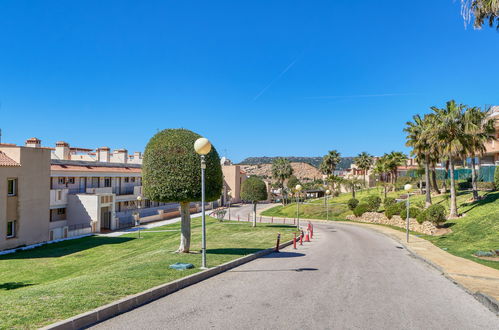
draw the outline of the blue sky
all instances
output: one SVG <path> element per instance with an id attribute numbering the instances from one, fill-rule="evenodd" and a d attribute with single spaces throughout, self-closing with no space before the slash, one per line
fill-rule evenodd
<path id="1" fill-rule="evenodd" d="M 74 146 L 95 148 L 101 146 L 142 150 L 151 136 L 159 129 L 185 127 L 208 137 L 222 154 L 238 162 L 248 156 L 271 156 L 280 155 L 313 156 L 323 155 L 330 149 L 337 149 L 346 157 L 365 151 L 378 155 L 393 150 L 405 150 L 403 125 L 413 114 L 426 112 L 431 105 L 442 105 L 451 98 L 469 105 L 499 104 L 499 33 L 489 27 L 482 30 L 465 29 L 458 0 L 315 1 L 16 1 L 0 1 L 0 126 L 3 132 L 3 142 L 22 144 L 26 138 L 34 136 L 42 139 L 44 145 L 53 146 L 56 140 L 64 140 Z"/>

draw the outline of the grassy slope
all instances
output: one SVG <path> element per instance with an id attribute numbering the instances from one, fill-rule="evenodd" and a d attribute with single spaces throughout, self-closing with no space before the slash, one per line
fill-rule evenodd
<path id="1" fill-rule="evenodd" d="M 499 270 L 499 262 L 479 259 L 471 255 L 478 250 L 484 250 L 499 249 L 499 192 L 480 193 L 486 198 L 476 203 L 468 203 L 472 196 L 470 192 L 460 192 L 458 198 L 459 212 L 467 215 L 463 217 L 447 221 L 446 226 L 451 227 L 452 233 L 440 236 L 420 235 L 424 238 L 445 249 L 452 254 L 466 258 Z M 352 214 L 344 204 L 352 197 L 349 193 L 329 200 L 330 206 L 330 219 L 343 220 L 346 215 Z M 300 217 L 307 218 L 326 219 L 326 213 L 323 199 L 313 201 L 308 205 L 300 205 Z M 291 204 L 284 207 L 278 206 L 264 211 L 261 215 L 279 217 L 296 217 L 296 204 Z M 440 203 L 449 209 L 449 202 L 448 195 L 433 196 L 433 203 Z M 370 194 L 382 194 L 374 188 L 369 192 L 365 191 L 357 194 L 357 198 L 361 199 Z M 412 203 L 423 203 L 425 196 L 417 195 L 410 198 Z M 404 192 L 390 192 L 388 196 L 397 197 Z M 391 226 L 391 227 L 400 230 L 404 229 Z"/>
<path id="2" fill-rule="evenodd" d="M 137 239 L 137 233 L 111 238 L 95 236 L 48 245 L 30 251 L 26 251 L 0 257 L 0 328 L 36 328 L 92 309 L 118 299 L 199 271 L 200 261 L 200 254 L 179 255 L 172 252 L 178 247 L 180 224 L 174 224 L 154 229 L 175 231 L 143 233 L 141 239 Z M 219 222 L 209 218 L 207 229 L 208 266 L 217 265 L 274 245 L 277 232 L 281 232 L 281 241 L 290 240 L 293 231 L 291 227 L 260 225 L 254 230 L 248 223 Z M 200 251 L 200 218 L 192 221 L 192 251 Z M 184 271 L 170 270 L 168 266 L 176 262 L 186 262 L 194 264 L 197 268 Z"/>

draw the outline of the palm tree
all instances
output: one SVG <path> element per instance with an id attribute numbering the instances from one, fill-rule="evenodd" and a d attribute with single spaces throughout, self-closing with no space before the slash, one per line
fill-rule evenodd
<path id="1" fill-rule="evenodd" d="M 474 28 L 481 28 L 488 21 L 489 26 L 493 27 L 496 23 L 499 30 L 499 0 L 461 0 L 462 9 L 461 11 L 464 19 L 467 22 L 471 21 L 471 17 L 474 16 Z"/>
<path id="2" fill-rule="evenodd" d="M 494 135 L 495 131 L 495 119 L 491 118 L 487 118 L 489 110 L 483 111 L 477 107 L 467 108 L 464 114 L 464 119 L 466 139 L 466 148 L 467 156 L 471 158 L 472 170 L 472 180 L 473 200 L 476 201 L 479 199 L 477 185 L 477 177 L 475 160 L 477 156 L 482 156 L 486 150 L 485 143 L 490 142 L 496 139 Z"/>
<path id="3" fill-rule="evenodd" d="M 407 138 L 406 146 L 413 148 L 412 153 L 416 158 L 417 162 L 424 165 L 424 169 L 426 189 L 426 197 L 425 204 L 428 208 L 432 203 L 431 199 L 430 180 L 430 171 L 429 167 L 430 153 L 430 144 L 424 133 L 430 128 L 429 122 L 417 115 L 413 116 L 413 120 L 406 123 L 407 127 L 403 130 L 407 133 Z"/>
<path id="4" fill-rule="evenodd" d="M 450 173 L 450 190 L 451 194 L 450 205 L 450 217 L 457 217 L 457 200 L 454 173 L 455 163 L 455 159 L 461 158 L 465 156 L 467 143 L 466 138 L 464 120 L 464 112 L 465 106 L 457 103 L 453 100 L 447 102 L 445 108 L 431 107 L 437 118 L 435 127 L 429 132 L 427 137 L 435 143 L 439 143 L 443 154 L 448 158 Z"/>
<path id="5" fill-rule="evenodd" d="M 379 176 L 380 181 L 383 186 L 384 192 L 384 198 L 386 199 L 387 195 L 388 175 L 389 170 L 387 168 L 387 154 L 386 154 L 382 157 L 378 158 L 374 165 L 373 172 Z"/>
<path id="6" fill-rule="evenodd" d="M 357 167 L 363 171 L 363 172 L 364 183 L 367 188 L 366 174 L 367 172 L 371 167 L 373 163 L 373 156 L 369 154 L 366 152 L 362 152 L 354 159 L 354 163 L 358 166 Z"/>
<path id="7" fill-rule="evenodd" d="M 293 169 L 289 160 L 285 158 L 280 157 L 273 160 L 272 166 L 272 176 L 274 180 L 276 180 L 278 185 L 281 189 L 281 193 L 283 196 L 282 201 L 284 206 L 284 192 L 285 194 L 284 184 L 285 180 L 289 178 L 293 173 Z"/>
<path id="8" fill-rule="evenodd" d="M 349 179 L 342 179 L 342 184 L 344 184 L 347 188 L 347 189 L 351 191 L 352 195 L 352 198 L 355 198 L 355 194 L 357 189 L 361 187 L 363 183 L 364 182 L 356 178 L 351 178 Z"/>
<path id="9" fill-rule="evenodd" d="M 384 157 L 386 157 L 385 164 L 386 169 L 387 169 L 390 174 L 391 180 L 393 185 L 397 184 L 396 183 L 398 174 L 397 173 L 398 167 L 404 164 L 407 158 L 406 155 L 401 152 L 392 151 L 390 154 L 385 154 Z"/>
<path id="10" fill-rule="evenodd" d="M 332 150 L 328 152 L 328 154 L 324 156 L 321 164 L 320 167 L 321 172 L 326 175 L 330 175 L 334 174 L 336 167 L 339 163 L 341 160 L 341 154 L 336 150 Z"/>

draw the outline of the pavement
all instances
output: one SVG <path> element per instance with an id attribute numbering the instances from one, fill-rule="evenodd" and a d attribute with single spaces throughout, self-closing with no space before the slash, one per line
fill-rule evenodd
<path id="1" fill-rule="evenodd" d="M 331 222 L 315 224 L 314 239 L 295 250 L 291 247 L 243 265 L 94 326 L 95 329 L 213 329 L 231 328 L 246 329 L 298 329 L 307 328 L 330 329 L 499 329 L 499 317 L 469 294 L 443 276 L 437 269 L 417 258 L 397 241 L 384 234 L 366 227 L 342 223 Z"/>

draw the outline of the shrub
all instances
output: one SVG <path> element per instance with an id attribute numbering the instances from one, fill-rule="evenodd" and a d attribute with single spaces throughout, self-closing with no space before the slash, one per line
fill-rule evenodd
<path id="1" fill-rule="evenodd" d="M 496 184 L 493 182 L 483 182 L 479 181 L 478 183 L 477 181 L 477 188 L 480 190 L 492 190 L 496 189 Z"/>
<path id="2" fill-rule="evenodd" d="M 340 195 L 340 191 L 336 190 L 334 190 L 332 194 L 333 197 L 338 197 Z"/>
<path id="3" fill-rule="evenodd" d="M 420 215 L 421 211 L 421 210 L 415 207 L 410 207 L 409 212 L 409 217 L 412 218 L 416 218 L 416 220 L 419 215 Z"/>
<path id="4" fill-rule="evenodd" d="M 429 207 L 424 211 L 425 215 L 425 220 L 430 221 L 437 225 L 446 221 L 446 211 L 444 206 L 440 204 L 434 204 Z"/>
<path id="5" fill-rule="evenodd" d="M 416 218 L 416 221 L 420 224 L 422 224 L 425 220 L 426 222 L 426 211 L 421 211 L 423 212 L 420 212 Z"/>
<path id="6" fill-rule="evenodd" d="M 399 215 L 402 219 L 406 219 L 407 215 L 407 207 L 405 202 L 401 202 L 397 204 L 398 209 L 398 213 L 395 214 Z M 410 207 L 409 210 L 409 217 L 412 218 L 417 218 L 417 217 L 421 212 L 421 210 L 415 207 Z"/>
<path id="7" fill-rule="evenodd" d="M 379 196 L 375 196 L 374 195 L 366 197 L 361 201 L 366 204 L 367 204 L 368 208 L 368 210 L 372 212 L 376 212 L 381 204 L 381 199 Z"/>
<path id="8" fill-rule="evenodd" d="M 494 178 L 495 188 L 498 189 L 499 189 L 499 166 L 496 166 L 495 169 L 494 174 Z"/>
<path id="9" fill-rule="evenodd" d="M 406 216 L 407 211 L 406 202 L 404 201 L 396 204 L 398 210 L 397 215 L 398 215 L 405 218 Z"/>
<path id="10" fill-rule="evenodd" d="M 367 204 L 361 203 L 362 204 L 358 204 L 353 210 L 353 212 L 356 217 L 360 217 L 361 216 L 365 213 L 369 211 L 369 207 Z"/>
<path id="11" fill-rule="evenodd" d="M 385 197 L 384 204 L 385 208 L 389 208 L 388 207 L 396 204 L 397 203 L 395 198 L 391 197 L 387 197 L 386 199 Z"/>
<path id="12" fill-rule="evenodd" d="M 358 206 L 359 202 L 357 199 L 353 198 L 352 198 L 348 200 L 347 204 L 349 209 L 352 210 L 353 210 Z"/>
<path id="13" fill-rule="evenodd" d="M 458 182 L 457 185 L 458 190 L 468 190 L 472 188 L 472 186 L 471 182 L 465 181 L 463 182 Z"/>
<path id="14" fill-rule="evenodd" d="M 385 216 L 389 219 L 390 219 L 394 216 L 392 215 L 397 215 L 399 212 L 399 208 L 397 204 L 394 204 L 387 206 L 385 210 Z"/>

